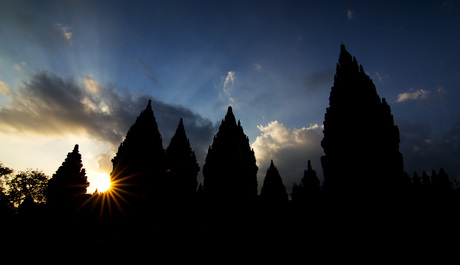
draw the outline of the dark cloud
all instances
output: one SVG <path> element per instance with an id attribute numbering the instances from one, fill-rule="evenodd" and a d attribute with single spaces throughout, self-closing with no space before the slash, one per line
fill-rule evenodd
<path id="1" fill-rule="evenodd" d="M 6 5 L 2 5 L 2 10 L 0 10 L 0 25 L 7 26 L 7 27 L 0 26 L 0 33 L 5 34 L 12 38 L 18 37 L 30 43 L 37 44 L 42 47 L 50 50 L 54 50 L 60 46 L 72 46 L 72 36 L 71 27 L 61 24 L 57 21 L 50 21 L 45 17 L 41 17 L 37 15 L 31 10 L 25 10 L 13 3 Z"/>
<path id="2" fill-rule="evenodd" d="M 330 68 L 332 69 L 324 69 L 324 70 L 313 73 L 307 76 L 303 79 L 303 83 L 305 87 L 306 87 L 308 91 L 313 92 L 320 90 L 322 88 L 327 87 L 328 89 L 332 86 L 332 82 L 334 79 L 335 69 Z"/>
<path id="3" fill-rule="evenodd" d="M 189 138 L 191 146 L 195 153 L 198 161 L 201 166 L 203 165 L 208 148 L 211 145 L 214 133 L 217 132 L 218 127 L 209 120 L 204 118 L 188 109 L 181 106 L 166 104 L 160 101 L 152 99 L 152 105 L 159 129 L 163 139 L 163 144 L 165 149 L 169 144 L 170 140 L 174 134 L 178 125 L 180 118 L 183 118 L 184 125 L 188 139 Z"/>
<path id="4" fill-rule="evenodd" d="M 400 150 L 404 157 L 405 169 L 410 175 L 415 171 L 419 173 L 424 170 L 429 172 L 432 170 L 440 171 L 438 170 L 443 167 L 452 179 L 460 179 L 460 119 L 453 125 L 447 133 L 441 134 L 435 134 L 431 126 L 426 123 L 412 123 L 402 119 L 395 119 L 395 123 L 399 126 L 401 141 L 400 146 Z"/>
<path id="5" fill-rule="evenodd" d="M 145 76 L 149 79 L 156 85 L 158 84 L 157 77 L 156 79 L 156 74 L 152 66 L 142 60 L 138 58 L 135 61 L 141 68 Z"/>
<path id="6" fill-rule="evenodd" d="M 178 124 L 180 118 L 184 118 L 184 125 L 192 146 L 195 150 L 199 159 L 204 160 L 205 153 L 212 139 L 215 128 L 211 121 L 183 107 L 169 104 L 153 99 L 146 95 L 133 94 L 119 89 L 113 84 L 102 86 L 93 77 L 88 77 L 79 82 L 72 78 L 64 79 L 52 73 L 45 71 L 39 71 L 32 76 L 29 81 L 25 81 L 19 89 L 13 90 L 7 95 L 10 104 L 0 107 L 0 130 L 9 133 L 36 133 L 46 135 L 63 135 L 67 134 L 82 135 L 107 143 L 115 151 L 129 128 L 134 122 L 137 116 L 146 106 L 149 99 L 152 99 L 152 106 L 163 140 L 163 144 L 166 148 Z M 98 161 L 102 165 L 105 161 Z"/>

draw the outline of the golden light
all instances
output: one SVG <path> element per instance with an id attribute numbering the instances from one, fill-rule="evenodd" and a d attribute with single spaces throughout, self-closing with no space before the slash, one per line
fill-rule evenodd
<path id="1" fill-rule="evenodd" d="M 109 174 L 105 173 L 98 173 L 96 177 L 97 177 L 95 184 L 95 186 L 98 192 L 104 192 L 108 190 L 111 187 L 111 183 Z"/>
<path id="2" fill-rule="evenodd" d="M 93 182 L 97 191 L 90 196 L 79 208 L 82 208 L 89 204 L 99 208 L 99 218 L 101 222 L 104 218 L 104 216 L 108 216 L 111 219 L 116 210 L 117 211 L 116 215 L 120 214 L 125 217 L 125 210 L 123 207 L 131 205 L 124 196 L 126 195 L 134 197 L 137 195 L 123 189 L 123 186 L 129 186 L 123 183 L 123 181 L 134 176 L 126 176 L 122 178 L 118 178 L 115 176 L 115 181 L 111 182 L 110 175 L 103 173 L 95 173 L 91 175 L 94 177 Z"/>

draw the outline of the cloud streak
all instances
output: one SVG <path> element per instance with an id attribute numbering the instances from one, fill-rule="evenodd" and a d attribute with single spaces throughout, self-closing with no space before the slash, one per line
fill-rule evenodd
<path id="1" fill-rule="evenodd" d="M 158 84 L 158 81 L 156 77 L 156 73 L 151 65 L 138 58 L 135 61 L 141 68 L 145 76 L 150 80 L 156 85 Z"/>
<path id="2" fill-rule="evenodd" d="M 228 102 L 230 105 L 234 105 L 235 103 L 235 99 L 232 95 L 236 78 L 236 74 L 234 71 L 230 71 L 226 74 L 228 75 L 224 78 L 222 79 L 224 80 L 223 83 L 222 90 L 225 96 L 228 100 Z"/>

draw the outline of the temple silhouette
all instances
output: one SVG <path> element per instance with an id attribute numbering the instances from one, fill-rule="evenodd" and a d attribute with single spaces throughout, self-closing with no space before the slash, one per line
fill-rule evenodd
<path id="1" fill-rule="evenodd" d="M 212 146 L 209 147 L 205 163 L 203 167 L 204 183 L 203 181 L 204 194 L 211 202 L 234 203 L 242 205 L 254 203 L 257 198 L 257 173 L 258 169 L 254 153 L 250 146 L 248 137 L 244 133 L 240 121 L 237 123 L 230 105 L 225 117 L 222 121 L 218 131 L 213 140 Z"/>
<path id="2" fill-rule="evenodd" d="M 324 137 L 321 142 L 325 155 L 321 159 L 324 175 L 324 183 L 323 187 L 326 192 L 335 194 L 344 197 L 365 195 L 370 196 L 391 196 L 403 185 L 405 176 L 402 155 L 399 151 L 399 144 L 400 140 L 398 127 L 394 123 L 390 108 L 385 99 L 381 99 L 377 93 L 375 85 L 358 62 L 345 48 L 342 44 L 334 78 L 334 84 L 330 91 L 329 106 L 326 110 L 324 121 Z M 354 168 L 349 171 L 350 167 Z"/>
<path id="3" fill-rule="evenodd" d="M 236 119 L 230 105 L 208 150 L 203 168 L 203 183 L 198 183 L 197 176 L 200 169 L 186 133 L 183 119 L 179 119 L 176 131 L 165 151 L 150 100 L 129 129 L 112 160 L 111 189 L 103 193 L 86 194 L 88 183 L 77 144 L 48 182 L 46 205 L 38 205 L 30 197 L 22 203 L 21 214 L 16 218 L 8 203 L 2 206 L 2 214 L 9 225 L 19 225 L 38 222 L 53 233 L 47 240 L 55 242 L 78 238 L 85 240 L 82 235 L 89 231 L 99 235 L 93 242 L 117 242 L 121 239 L 139 243 L 146 236 L 166 241 L 176 237 L 201 238 L 211 247 L 216 242 L 245 239 L 249 243 L 260 242 L 267 238 L 267 246 L 273 238 L 281 236 L 288 241 L 309 238 L 334 237 L 348 230 L 377 233 L 374 227 L 385 227 L 384 231 L 399 234 L 402 230 L 415 234 L 424 226 L 418 221 L 435 214 L 439 220 L 430 225 L 444 231 L 442 224 L 446 219 L 457 220 L 460 191 L 453 184 L 444 170 L 422 173 L 421 178 L 416 172 L 411 179 L 404 169 L 403 157 L 399 149 L 400 137 L 390 107 L 384 98 L 380 98 L 374 83 L 354 57 L 342 45 L 324 119 L 324 136 L 321 143 L 325 155 L 320 158 L 325 178 L 322 185 L 308 157 L 305 171 L 289 194 L 283 182 L 283 172 L 278 171 L 272 159 L 258 195 L 256 159 L 240 121 Z M 291 226 L 300 228 L 285 234 L 285 228 Z M 36 236 L 46 237 L 43 233 Z"/>

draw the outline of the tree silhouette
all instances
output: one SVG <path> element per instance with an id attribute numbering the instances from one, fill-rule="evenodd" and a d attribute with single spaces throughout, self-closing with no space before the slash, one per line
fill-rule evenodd
<path id="1" fill-rule="evenodd" d="M 173 191 L 169 196 L 177 200 L 191 199 L 196 192 L 198 183 L 197 180 L 197 175 L 200 169 L 196 160 L 195 154 L 190 146 L 189 140 L 186 135 L 182 118 L 181 118 L 176 131 L 166 151 L 166 159 L 168 184 Z"/>
<path id="2" fill-rule="evenodd" d="M 164 179 L 166 167 L 165 162 L 165 153 L 163 148 L 162 141 L 151 105 L 151 100 L 149 100 L 146 108 L 142 111 L 128 131 L 126 137 L 119 147 L 116 156 L 112 159 L 113 167 L 111 174 L 111 179 L 112 187 L 120 196 L 129 197 L 131 205 L 133 200 L 153 200 L 163 198 L 165 195 Z"/>
<path id="3" fill-rule="evenodd" d="M 7 194 L 7 191 L 4 186 L 7 181 L 9 180 L 9 176 L 13 171 L 13 170 L 7 167 L 5 167 L 1 162 L 0 164 L 0 215 L 3 219 L 5 218 L 9 219 L 12 217 L 13 213 L 13 204 L 11 203 Z M 0 220 L 0 225 L 2 221 L 7 221 L 5 220 Z"/>
<path id="4" fill-rule="evenodd" d="M 399 149 L 400 140 L 398 127 L 394 123 L 390 108 L 385 99 L 381 100 L 376 91 L 375 85 L 354 57 L 341 44 L 341 49 L 334 79 L 334 84 L 330 91 L 329 106 L 326 111 L 324 122 L 324 136 L 321 142 L 325 155 L 321 159 L 325 180 L 323 188 L 330 194 L 340 194 L 348 196 L 360 195 L 364 193 L 368 195 L 391 194 L 395 187 L 402 185 L 403 167 L 403 159 Z M 344 169 L 353 168 L 352 172 L 345 174 Z"/>
<path id="5" fill-rule="evenodd" d="M 13 177 L 8 180 L 6 184 L 9 187 L 8 192 L 8 196 L 10 200 L 14 205 L 18 206 L 28 197 L 32 202 L 37 203 L 42 203 L 46 202 L 46 193 L 48 182 L 48 178 L 42 171 L 36 170 L 28 170 L 19 172 Z"/>
<path id="6" fill-rule="evenodd" d="M 245 202 L 249 203 L 255 201 L 257 197 L 257 173 L 258 169 L 254 153 L 249 144 L 249 139 L 244 133 L 239 120 L 237 124 L 230 105 L 224 120 L 222 120 L 219 130 L 214 137 L 212 145 L 209 148 L 205 163 L 203 167 L 204 183 L 203 182 L 204 191 L 208 199 L 218 202 L 230 202 L 241 203 Z"/>
<path id="7" fill-rule="evenodd" d="M 80 147 L 76 144 L 72 152 L 68 153 L 67 157 L 52 177 L 48 182 L 48 191 L 47 204 L 56 208 L 66 207 L 70 210 L 76 207 L 86 193 L 86 190 L 89 185 L 87 178 L 85 169 L 83 167 L 81 156 L 78 149 Z"/>
<path id="8" fill-rule="evenodd" d="M 262 202 L 267 205 L 284 206 L 288 201 L 288 196 L 284 185 L 281 177 L 279 173 L 272 160 L 271 159 L 271 163 L 268 169 L 261 189 L 260 198 Z"/>

